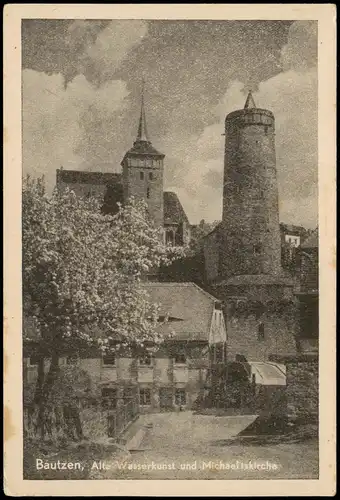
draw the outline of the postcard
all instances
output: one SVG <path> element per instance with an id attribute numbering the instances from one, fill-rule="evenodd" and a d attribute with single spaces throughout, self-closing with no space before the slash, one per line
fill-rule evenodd
<path id="1" fill-rule="evenodd" d="M 335 299 L 336 85 L 336 7 L 331 4 L 110 4 L 6 4 L 4 12 L 4 237 L 4 340 L 5 446 L 4 487 L 8 496 L 298 496 L 335 494 Z"/>

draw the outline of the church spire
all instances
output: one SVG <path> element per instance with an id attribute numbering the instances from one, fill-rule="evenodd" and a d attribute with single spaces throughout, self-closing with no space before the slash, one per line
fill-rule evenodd
<path id="1" fill-rule="evenodd" d="M 244 109 L 256 108 L 255 102 L 254 101 L 251 90 L 250 90 L 247 97 L 244 107 Z"/>
<path id="2" fill-rule="evenodd" d="M 149 142 L 148 133 L 147 135 L 146 119 L 145 115 L 144 98 L 144 85 L 145 83 L 143 78 L 142 83 L 141 104 L 141 110 L 138 128 L 137 136 L 136 141 L 139 142 Z"/>

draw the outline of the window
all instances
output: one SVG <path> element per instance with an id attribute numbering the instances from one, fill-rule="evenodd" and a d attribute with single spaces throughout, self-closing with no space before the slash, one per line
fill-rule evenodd
<path id="1" fill-rule="evenodd" d="M 34 366 L 38 365 L 39 360 L 39 356 L 35 355 L 33 355 L 29 357 L 29 366 Z"/>
<path id="2" fill-rule="evenodd" d="M 145 406 L 149 406 L 151 403 L 151 394 L 150 389 L 144 388 L 140 388 L 139 393 L 139 401 L 140 405 Z"/>
<path id="3" fill-rule="evenodd" d="M 186 394 L 185 389 L 176 389 L 175 392 L 175 404 L 180 406 L 186 404 Z"/>
<path id="4" fill-rule="evenodd" d="M 260 198 L 263 199 L 264 199 L 264 192 L 262 189 L 260 192 Z"/>
<path id="5" fill-rule="evenodd" d="M 151 355 L 147 353 L 145 354 L 139 358 L 139 364 L 142 366 L 150 366 L 152 361 Z"/>
<path id="6" fill-rule="evenodd" d="M 115 353 L 109 353 L 104 355 L 103 356 L 103 365 L 106 366 L 111 366 L 115 365 Z"/>
<path id="7" fill-rule="evenodd" d="M 262 323 L 261 322 L 258 326 L 258 340 L 264 340 L 265 336 L 264 324 Z"/>
<path id="8" fill-rule="evenodd" d="M 147 190 L 147 194 L 146 195 L 149 200 L 150 196 L 150 189 L 148 186 Z"/>
<path id="9" fill-rule="evenodd" d="M 136 393 L 136 388 L 134 387 L 127 387 L 125 388 L 124 389 L 124 401 L 127 402 L 133 399 L 135 399 Z"/>
<path id="10" fill-rule="evenodd" d="M 151 171 L 149 174 L 149 179 L 152 180 L 153 180 L 153 174 Z"/>
<path id="11" fill-rule="evenodd" d="M 144 172 L 142 171 L 140 171 L 140 180 L 144 180 Z"/>
<path id="12" fill-rule="evenodd" d="M 102 398 L 102 408 L 105 410 L 115 409 L 117 405 L 117 390 L 113 388 L 103 388 L 101 392 Z"/>
<path id="13" fill-rule="evenodd" d="M 175 364 L 186 364 L 186 356 L 184 352 L 180 352 L 175 354 Z"/>

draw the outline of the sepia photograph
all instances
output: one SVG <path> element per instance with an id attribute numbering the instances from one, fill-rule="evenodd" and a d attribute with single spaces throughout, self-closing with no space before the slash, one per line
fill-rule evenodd
<path id="1" fill-rule="evenodd" d="M 316 17 L 296 19 L 293 11 L 281 19 L 190 19 L 134 18 L 22 17 L 20 24 L 21 150 L 21 319 L 20 348 L 21 363 L 22 479 L 27 482 L 98 480 L 251 480 L 320 480 L 320 413 L 319 338 L 323 333 L 319 328 L 320 236 L 320 204 L 319 23 Z M 327 167 L 336 175 L 332 157 Z"/>

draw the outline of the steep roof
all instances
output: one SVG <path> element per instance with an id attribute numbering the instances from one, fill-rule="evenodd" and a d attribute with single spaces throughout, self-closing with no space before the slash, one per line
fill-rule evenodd
<path id="1" fill-rule="evenodd" d="M 253 98 L 252 93 L 253 92 L 249 91 L 244 107 L 244 109 L 256 108 L 256 106 Z"/>
<path id="2" fill-rule="evenodd" d="M 189 222 L 185 212 L 176 193 L 168 191 L 163 192 L 164 210 L 164 223 L 167 224 L 178 223 L 182 221 L 187 223 Z"/>
<path id="3" fill-rule="evenodd" d="M 147 132 L 146 119 L 144 101 L 144 79 L 143 82 L 141 100 L 141 109 L 139 122 L 138 126 L 137 137 L 136 141 L 144 141 L 149 142 L 148 134 Z"/>
<path id="4" fill-rule="evenodd" d="M 307 237 L 301 245 L 301 248 L 309 249 L 314 248 L 318 248 L 318 241 L 319 237 L 318 232 L 318 228 L 316 228 L 308 238 Z"/>
<path id="5" fill-rule="evenodd" d="M 253 362 L 249 361 L 248 363 L 251 368 L 251 374 L 255 374 L 255 380 L 256 384 L 263 385 L 286 385 L 286 379 L 285 366 L 283 365 L 265 362 Z"/>
<path id="6" fill-rule="evenodd" d="M 208 342 L 211 323 L 214 305 L 220 301 L 193 283 L 169 283 L 149 282 L 145 284 L 145 288 L 150 298 L 150 302 L 160 304 L 160 315 L 169 316 L 169 321 L 159 327 L 160 332 L 165 335 L 173 331 L 175 340 L 202 340 Z"/>
<path id="7" fill-rule="evenodd" d="M 159 158 L 164 158 L 165 155 L 156 150 L 152 145 L 149 137 L 147 129 L 145 108 L 144 101 L 144 79 L 142 86 L 141 103 L 141 108 L 139 121 L 138 123 L 137 136 L 132 148 L 126 153 L 123 159 L 122 164 L 126 156 L 134 155 L 138 155 L 155 156 Z"/>
<path id="8" fill-rule="evenodd" d="M 57 183 L 61 181 L 67 183 L 76 183 L 104 185 L 109 184 L 116 183 L 121 181 L 121 173 L 99 172 L 89 171 L 71 170 L 57 169 Z"/>
<path id="9" fill-rule="evenodd" d="M 131 155 L 136 155 L 155 156 L 160 158 L 164 158 L 165 155 L 161 153 L 152 146 L 151 142 L 144 140 L 138 140 L 134 142 L 133 147 L 129 150 L 127 152 L 124 157 Z"/>

